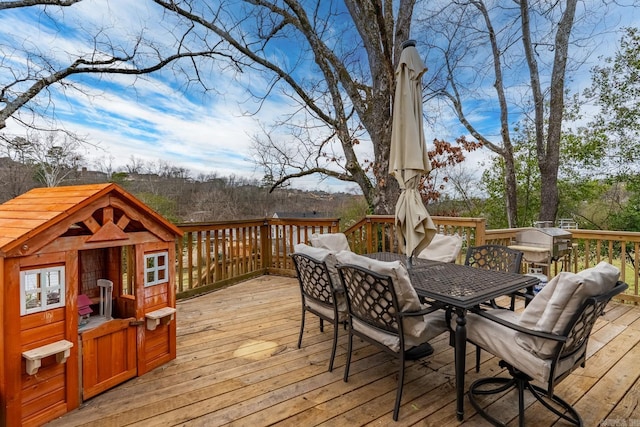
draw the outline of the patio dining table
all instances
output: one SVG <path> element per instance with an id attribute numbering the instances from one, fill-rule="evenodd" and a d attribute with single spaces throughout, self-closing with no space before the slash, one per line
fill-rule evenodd
<path id="1" fill-rule="evenodd" d="M 463 265 L 414 258 L 412 265 L 408 270 L 411 282 L 417 293 L 422 298 L 427 298 L 443 303 L 456 313 L 456 327 L 454 333 L 454 345 L 457 401 L 456 412 L 458 420 L 463 420 L 464 412 L 466 339 L 467 341 L 466 318 L 467 310 L 498 297 L 526 288 L 531 289 L 538 283 L 538 279 L 534 277 L 520 274 L 500 272 L 475 268 Z M 382 261 L 392 261 L 399 260 L 406 264 L 406 256 L 400 254 L 385 252 L 366 254 L 365 256 Z"/>

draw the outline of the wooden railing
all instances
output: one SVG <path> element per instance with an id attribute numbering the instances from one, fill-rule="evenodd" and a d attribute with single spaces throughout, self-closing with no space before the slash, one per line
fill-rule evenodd
<path id="1" fill-rule="evenodd" d="M 184 234 L 177 242 L 177 267 L 176 283 L 178 299 L 202 293 L 253 277 L 265 274 L 275 274 L 294 275 L 294 269 L 289 254 L 293 253 L 295 244 L 308 242 L 310 234 L 338 232 L 338 219 L 271 219 L 265 219 L 230 221 L 222 222 L 177 224 Z"/>
<path id="2" fill-rule="evenodd" d="M 640 304 L 639 286 L 640 260 L 640 232 L 607 231 L 572 229 L 572 241 L 574 245 L 574 255 L 572 263 L 572 271 L 578 271 L 592 267 L 601 261 L 605 261 L 617 266 L 621 272 L 621 279 L 629 285 L 629 290 L 618 298 Z"/>
<path id="3" fill-rule="evenodd" d="M 206 292 L 252 277 L 267 274 L 294 275 L 294 269 L 289 255 L 293 253 L 295 244 L 308 242 L 312 233 L 330 233 L 339 231 L 339 219 L 266 219 L 206 223 L 178 224 L 185 236 L 177 241 L 177 278 L 178 299 Z M 554 263 L 551 267 L 554 274 L 564 269 L 575 272 L 591 267 L 604 260 L 621 268 L 621 279 L 627 282 L 631 288 L 620 299 L 639 303 L 640 233 L 628 232 L 571 229 L 573 245 L 573 250 L 570 256 Z M 370 253 L 378 251 L 400 252 L 392 215 L 370 215 L 344 231 L 353 251 L 359 253 Z M 435 217 L 432 220 L 442 234 L 458 234 L 463 237 L 463 247 L 457 262 L 462 263 L 466 247 L 490 243 L 509 245 L 519 229 L 486 230 L 486 220 L 479 218 Z"/>
<path id="4" fill-rule="evenodd" d="M 399 253 L 400 249 L 394 225 L 394 215 L 369 215 L 348 229 L 344 231 L 351 248 L 355 252 L 363 254 L 383 251 Z M 457 234 L 463 237 L 463 249 L 458 261 L 462 263 L 462 254 L 466 252 L 466 247 L 484 244 L 486 240 L 485 233 L 486 220 L 481 218 L 470 218 L 442 217 L 435 216 L 431 218 L 441 234 Z"/>

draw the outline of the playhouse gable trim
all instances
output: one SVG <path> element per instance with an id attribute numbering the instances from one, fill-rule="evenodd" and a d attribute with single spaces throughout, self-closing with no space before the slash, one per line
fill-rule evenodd
<path id="1" fill-rule="evenodd" d="M 173 240 L 183 232 L 131 195 L 113 183 L 34 189 L 5 203 L 0 206 L 0 256 L 19 256 L 36 251 L 66 233 L 73 227 L 80 225 L 87 230 L 86 242 L 98 242 L 130 239 L 126 229 L 134 221 L 163 241 Z M 114 219 L 114 209 L 118 209 L 120 217 Z"/>

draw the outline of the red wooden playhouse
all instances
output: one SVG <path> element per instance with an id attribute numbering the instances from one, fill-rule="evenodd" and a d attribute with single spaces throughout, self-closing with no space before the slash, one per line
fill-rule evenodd
<path id="1" fill-rule="evenodd" d="M 115 184 L 90 185 L 35 189 L 0 205 L 0 276 L 3 282 L 0 297 L 0 400 L 0 425 L 40 425 L 79 406 L 81 402 L 133 377 L 141 375 L 175 358 L 176 353 L 175 290 L 175 241 L 182 231 Z"/>

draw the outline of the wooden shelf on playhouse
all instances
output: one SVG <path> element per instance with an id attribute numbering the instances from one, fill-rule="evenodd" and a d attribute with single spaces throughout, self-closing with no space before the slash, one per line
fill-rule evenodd
<path id="1" fill-rule="evenodd" d="M 170 307 L 165 307 L 145 314 L 146 320 L 146 326 L 148 330 L 155 330 L 159 324 L 168 325 L 174 318 L 175 313 L 177 309 Z"/>
<path id="2" fill-rule="evenodd" d="M 56 359 L 57 363 L 65 363 L 70 354 L 70 350 L 73 346 L 72 342 L 65 340 L 60 340 L 22 353 L 22 355 L 26 361 L 26 372 L 30 375 L 36 374 L 41 365 L 41 360 L 49 356 L 56 355 Z"/>

